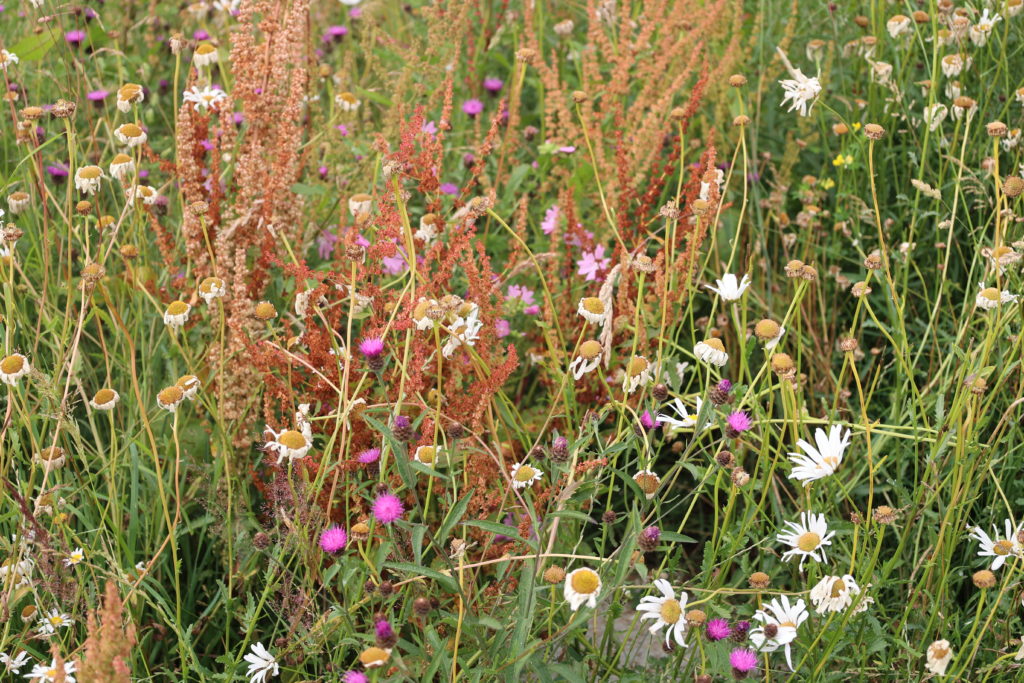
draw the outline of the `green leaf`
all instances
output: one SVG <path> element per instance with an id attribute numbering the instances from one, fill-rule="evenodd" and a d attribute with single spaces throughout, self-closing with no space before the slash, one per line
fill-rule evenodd
<path id="1" fill-rule="evenodd" d="M 449 510 L 438 530 L 435 538 L 442 542 L 448 537 L 452 529 L 455 525 L 464 515 L 473 493 L 472 488 L 466 495 L 453 506 Z"/>
<path id="2" fill-rule="evenodd" d="M 457 594 L 461 592 L 458 584 L 453 577 L 445 575 L 436 570 L 406 562 L 387 562 L 385 566 L 400 572 L 405 572 L 434 580 L 448 591 Z"/>
<path id="3" fill-rule="evenodd" d="M 327 194 L 327 190 L 326 186 L 320 185 L 312 185 L 301 183 L 295 183 L 289 188 L 291 192 L 301 195 L 310 196 L 321 196 Z"/>
<path id="4" fill-rule="evenodd" d="M 22 62 L 39 60 L 56 44 L 57 34 L 52 31 L 44 31 L 40 33 L 29 35 L 10 48 L 9 51 L 17 55 Z"/>

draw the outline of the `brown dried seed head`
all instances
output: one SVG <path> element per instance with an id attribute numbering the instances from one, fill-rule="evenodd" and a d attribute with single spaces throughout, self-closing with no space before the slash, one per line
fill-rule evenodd
<path id="1" fill-rule="evenodd" d="M 844 123 L 837 123 L 833 125 L 832 130 L 835 135 L 844 135 L 849 133 L 849 127 Z"/>
<path id="2" fill-rule="evenodd" d="M 1015 198 L 1022 194 L 1024 191 L 1024 179 L 1017 176 L 1010 176 L 1003 181 L 1003 191 L 1008 197 Z"/>
<path id="3" fill-rule="evenodd" d="M 986 124 L 986 132 L 991 137 L 1002 137 L 1006 135 L 1008 128 L 1006 124 L 1000 121 L 993 121 Z"/>
<path id="4" fill-rule="evenodd" d="M 566 573 L 564 569 L 557 565 L 552 565 L 545 571 L 543 576 L 544 580 L 551 584 L 556 584 L 561 582 L 564 580 Z"/>
<path id="5" fill-rule="evenodd" d="M 587 101 L 588 97 L 587 93 L 581 90 L 577 90 L 572 93 L 572 98 L 575 103 L 580 104 Z"/>
<path id="6" fill-rule="evenodd" d="M 739 88 L 743 86 L 748 82 L 745 76 L 741 74 L 734 74 L 729 77 L 728 82 L 730 86 Z"/>
<path id="7" fill-rule="evenodd" d="M 765 318 L 757 322 L 754 327 L 754 333 L 760 340 L 768 340 L 773 339 L 779 334 L 781 329 L 778 323 L 770 319 Z"/>
<path id="8" fill-rule="evenodd" d="M 126 244 L 121 247 L 120 252 L 123 259 L 132 260 L 138 257 L 138 250 L 135 246 L 130 244 Z"/>
<path id="9" fill-rule="evenodd" d="M 77 203 L 75 208 L 76 212 L 80 215 L 86 215 L 90 214 L 92 209 L 92 205 L 90 201 L 86 200 L 82 200 Z"/>
<path id="10" fill-rule="evenodd" d="M 957 96 L 953 102 L 954 106 L 958 107 L 962 109 L 970 109 L 976 104 L 975 100 L 967 96 Z"/>
<path id="11" fill-rule="evenodd" d="M 754 588 L 761 589 L 767 588 L 771 582 L 769 575 L 763 572 L 758 571 L 751 574 L 748 580 L 749 585 Z"/>
<path id="12" fill-rule="evenodd" d="M 254 313 L 256 317 L 262 320 L 270 320 L 276 318 L 277 314 L 276 307 L 268 301 L 261 301 L 255 306 Z"/>
<path id="13" fill-rule="evenodd" d="M 747 116 L 742 114 L 735 117 L 733 121 L 733 126 L 746 126 L 750 124 L 752 120 Z"/>
<path id="14" fill-rule="evenodd" d="M 885 134 L 885 129 L 880 125 L 872 123 L 869 123 L 864 126 L 864 132 L 865 136 L 872 140 L 880 140 Z"/>
<path id="15" fill-rule="evenodd" d="M 989 570 L 984 569 L 978 571 L 973 574 L 972 580 L 975 586 L 980 589 L 986 589 L 994 587 L 997 582 L 994 573 Z"/>
<path id="16" fill-rule="evenodd" d="M 795 363 L 790 355 L 785 353 L 776 353 L 772 355 L 770 362 L 772 370 L 777 374 L 789 373 L 795 370 Z"/>

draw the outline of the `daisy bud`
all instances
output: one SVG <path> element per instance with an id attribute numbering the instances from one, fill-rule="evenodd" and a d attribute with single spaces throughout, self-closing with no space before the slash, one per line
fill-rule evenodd
<path id="1" fill-rule="evenodd" d="M 995 575 L 989 570 L 983 570 L 976 571 L 973 575 L 972 580 L 975 586 L 980 589 L 986 589 L 994 587 L 997 584 Z"/>
<path id="2" fill-rule="evenodd" d="M 752 588 L 759 589 L 764 589 L 770 586 L 771 580 L 768 574 L 760 571 L 751 574 L 747 581 Z"/>
<path id="3" fill-rule="evenodd" d="M 872 123 L 868 123 L 863 128 L 865 136 L 872 140 L 880 140 L 885 134 L 885 129 L 880 125 Z"/>
<path id="4" fill-rule="evenodd" d="M 90 215 L 92 208 L 92 204 L 87 200 L 82 200 L 77 203 L 75 208 L 76 212 L 80 215 Z"/>
<path id="5" fill-rule="evenodd" d="M 552 565 L 544 572 L 543 576 L 544 580 L 550 584 L 557 584 L 563 581 L 565 577 L 565 573 L 564 569 L 557 565 Z"/>
<path id="6" fill-rule="evenodd" d="M 1002 137 L 1006 135 L 1008 128 L 1006 124 L 1000 121 L 993 121 L 986 124 L 986 132 L 991 137 Z"/>
<path id="7" fill-rule="evenodd" d="M 734 74 L 729 77 L 728 82 L 730 86 L 738 88 L 743 86 L 748 82 L 745 76 L 741 74 Z"/>

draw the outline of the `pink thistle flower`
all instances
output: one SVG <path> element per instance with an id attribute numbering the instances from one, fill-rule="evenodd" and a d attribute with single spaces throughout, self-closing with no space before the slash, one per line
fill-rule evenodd
<path id="1" fill-rule="evenodd" d="M 371 448 L 360 452 L 357 456 L 357 461 L 363 464 L 370 464 L 378 461 L 380 457 L 381 452 L 379 448 Z"/>
<path id="2" fill-rule="evenodd" d="M 361 341 L 359 345 L 359 350 L 366 358 L 374 358 L 380 356 L 384 351 L 384 343 L 380 338 L 372 337 Z"/>
<path id="3" fill-rule="evenodd" d="M 545 235 L 550 235 L 557 228 L 560 211 L 559 207 L 556 205 L 552 205 L 546 212 L 543 220 L 541 223 L 541 229 Z"/>
<path id="4" fill-rule="evenodd" d="M 729 429 L 737 435 L 752 428 L 752 422 L 749 416 L 744 411 L 734 411 L 726 419 Z"/>
<path id="5" fill-rule="evenodd" d="M 320 546 L 324 552 L 331 554 L 336 554 L 342 551 L 346 546 L 348 540 L 346 531 L 342 528 L 338 526 L 332 526 L 322 532 L 319 542 Z"/>
<path id="6" fill-rule="evenodd" d="M 396 496 L 388 492 L 377 497 L 372 506 L 372 512 L 375 518 L 380 522 L 384 524 L 390 524 L 399 519 L 404 513 L 404 507 L 400 499 Z"/>
<path id="7" fill-rule="evenodd" d="M 342 683 L 368 683 L 369 680 L 365 673 L 353 670 L 350 670 L 343 675 L 342 679 Z"/>
<path id="8" fill-rule="evenodd" d="M 640 417 L 640 424 L 647 430 L 652 430 L 661 426 L 660 421 L 656 420 L 650 412 L 651 411 L 645 411 Z"/>
<path id="9" fill-rule="evenodd" d="M 752 670 L 757 666 L 757 657 L 756 653 L 748 649 L 743 649 L 739 648 L 734 650 L 730 653 L 730 663 L 735 672 L 739 674 L 746 674 Z"/>
<path id="10" fill-rule="evenodd" d="M 714 641 L 718 641 L 727 638 L 732 633 L 727 620 L 719 618 L 708 621 L 706 628 L 706 635 L 709 640 Z"/>
<path id="11" fill-rule="evenodd" d="M 470 117 L 475 117 L 484 111 L 484 105 L 480 100 L 476 99 L 469 99 L 462 103 L 462 111 Z"/>

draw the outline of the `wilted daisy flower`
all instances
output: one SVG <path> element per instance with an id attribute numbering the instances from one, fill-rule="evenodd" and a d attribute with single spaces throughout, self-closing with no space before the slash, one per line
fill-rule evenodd
<path id="1" fill-rule="evenodd" d="M 414 233 L 414 237 L 423 241 L 430 245 L 440 232 L 444 224 L 440 217 L 433 213 L 428 213 L 421 217 L 418 230 Z"/>
<path id="2" fill-rule="evenodd" d="M 30 660 L 27 652 L 23 650 L 13 656 L 0 651 L 0 664 L 4 670 L 16 674 L 20 673 L 21 668 L 28 664 Z"/>
<path id="3" fill-rule="evenodd" d="M 32 370 L 27 359 L 23 354 L 15 353 L 5 357 L 0 363 L 0 381 L 12 386 L 16 384 L 18 379 L 27 374 Z"/>
<path id="4" fill-rule="evenodd" d="M 986 44 L 995 26 L 1003 18 L 998 14 L 990 16 L 988 8 L 985 8 L 982 15 L 969 29 L 969 36 L 971 40 L 975 45 L 980 47 Z"/>
<path id="5" fill-rule="evenodd" d="M 977 112 L 978 108 L 976 100 L 966 96 L 961 95 L 954 98 L 951 111 L 953 120 L 959 121 L 966 114 L 969 120 Z"/>
<path id="6" fill-rule="evenodd" d="M 790 105 L 788 111 L 797 111 L 799 115 L 804 117 L 808 116 L 813 105 L 822 89 L 818 77 L 808 78 L 798 69 L 794 68 L 782 50 L 777 47 L 777 51 L 791 77 L 790 79 L 785 79 L 778 81 L 785 91 L 782 103 L 783 107 L 788 101 Z"/>
<path id="7" fill-rule="evenodd" d="M 579 300 L 577 312 L 589 322 L 595 324 L 603 325 L 607 318 L 607 312 L 604 304 L 598 297 L 586 297 Z"/>
<path id="8" fill-rule="evenodd" d="M 311 426 L 307 420 L 303 420 L 297 429 L 290 429 L 277 432 L 268 426 L 264 429 L 273 435 L 273 440 L 266 444 L 267 450 L 276 451 L 278 455 L 277 463 L 281 463 L 285 459 L 294 460 L 304 457 L 312 446 L 312 439 Z"/>
<path id="9" fill-rule="evenodd" d="M 785 328 L 778 323 L 770 319 L 764 318 L 754 325 L 754 333 L 757 338 L 762 341 L 766 350 L 771 350 L 776 346 L 785 332 Z"/>
<path id="10" fill-rule="evenodd" d="M 694 353 L 697 359 L 709 364 L 721 367 L 727 363 L 729 357 L 721 340 L 714 337 L 710 337 L 701 342 L 697 343 L 694 348 Z"/>
<path id="11" fill-rule="evenodd" d="M 173 329 L 177 329 L 183 326 L 188 320 L 191 307 L 188 303 L 178 300 L 170 303 L 164 312 L 163 319 L 164 323 Z"/>
<path id="12" fill-rule="evenodd" d="M 1020 128 L 1013 128 L 1008 131 L 1005 137 L 1000 143 L 1005 151 L 1011 151 L 1017 147 L 1020 143 L 1022 138 L 1022 132 Z"/>
<path id="13" fill-rule="evenodd" d="M 978 556 L 994 558 L 990 566 L 991 571 L 996 571 L 1012 556 L 1023 556 L 1024 548 L 1018 540 L 1018 535 L 1024 527 L 1024 523 L 1014 526 L 1010 519 L 1005 519 L 1004 524 L 1005 535 L 1000 536 L 998 526 L 993 524 L 993 533 L 991 537 L 979 527 L 973 527 L 970 531 L 970 538 L 978 541 L 980 545 Z"/>
<path id="14" fill-rule="evenodd" d="M 887 21 L 886 26 L 889 35 L 894 39 L 909 32 L 911 28 L 911 19 L 905 15 L 897 14 L 892 17 Z"/>
<path id="15" fill-rule="evenodd" d="M 439 449 L 431 445 L 422 445 L 417 448 L 413 455 L 413 459 L 418 462 L 429 467 L 433 467 L 436 465 L 441 454 Z"/>
<path id="16" fill-rule="evenodd" d="M 739 299 L 750 284 L 751 279 L 749 274 L 744 274 L 741 280 L 738 281 L 736 275 L 731 273 L 726 273 L 722 279 L 716 279 L 716 286 L 705 285 L 706 288 L 716 293 L 725 301 L 735 301 Z"/>
<path id="17" fill-rule="evenodd" d="M 824 614 L 830 612 L 840 612 L 849 607 L 861 592 L 860 588 L 850 574 L 841 577 L 835 576 L 825 576 L 811 589 L 810 598 L 818 614 Z M 858 606 L 857 611 L 862 611 L 867 608 L 867 603 L 862 601 Z"/>
<path id="18" fill-rule="evenodd" d="M 109 166 L 110 175 L 123 183 L 127 183 L 134 179 L 136 170 L 134 160 L 128 154 L 118 153 L 112 160 Z"/>
<path id="19" fill-rule="evenodd" d="M 104 176 L 102 170 L 99 166 L 91 165 L 87 165 L 77 169 L 74 180 L 76 189 L 81 192 L 87 195 L 93 195 L 100 189 L 102 180 Z"/>
<path id="20" fill-rule="evenodd" d="M 0 68 L 5 70 L 8 66 L 19 63 L 20 60 L 18 55 L 5 49 L 0 49 Z"/>
<path id="21" fill-rule="evenodd" d="M 629 362 L 626 367 L 624 375 L 624 387 L 627 394 L 632 394 L 640 387 L 650 383 L 652 380 L 654 372 L 653 367 L 649 361 L 643 356 L 635 356 Z"/>
<path id="22" fill-rule="evenodd" d="M 52 659 L 50 664 L 40 663 L 36 664 L 30 673 L 25 675 L 25 678 L 38 683 L 50 683 L 61 680 L 67 683 L 76 683 L 77 679 L 72 674 L 77 671 L 77 663 L 73 661 L 58 665 L 56 659 Z"/>
<path id="23" fill-rule="evenodd" d="M 601 361 L 603 348 L 600 343 L 594 340 L 587 340 L 580 345 L 577 356 L 570 365 L 575 380 L 579 380 L 584 375 L 590 372 L 598 367 Z"/>
<path id="24" fill-rule="evenodd" d="M 479 319 L 479 309 L 474 303 L 466 316 L 457 316 L 448 326 L 449 336 L 441 351 L 445 358 L 450 358 L 461 345 L 474 346 L 479 337 L 479 333 L 484 323 Z"/>
<path id="25" fill-rule="evenodd" d="M 337 106 L 344 112 L 351 112 L 357 110 L 361 104 L 361 101 L 352 93 L 347 91 L 336 94 L 334 99 Z"/>
<path id="26" fill-rule="evenodd" d="M 116 405 L 120 398 L 117 392 L 108 388 L 103 388 L 98 391 L 89 402 L 90 406 L 95 410 L 106 411 L 112 410 Z"/>
<path id="27" fill-rule="evenodd" d="M 227 98 L 227 94 L 222 90 L 208 86 L 201 87 L 197 86 L 193 86 L 183 93 L 183 101 L 192 103 L 197 112 L 211 109 Z"/>
<path id="28" fill-rule="evenodd" d="M 22 213 L 28 209 L 31 204 L 31 198 L 29 194 L 21 191 L 10 193 L 7 199 L 9 209 L 11 210 L 12 214 L 17 215 Z"/>
<path id="29" fill-rule="evenodd" d="M 134 123 L 129 122 L 122 125 L 115 129 L 114 135 L 117 140 L 129 147 L 135 147 L 144 144 L 148 137 L 146 133 L 141 127 Z"/>
<path id="30" fill-rule="evenodd" d="M 642 598 L 636 609 L 640 614 L 640 620 L 654 619 L 649 628 L 650 634 L 657 634 L 660 629 L 665 628 L 665 643 L 670 645 L 672 638 L 680 646 L 685 647 L 686 620 L 682 618 L 688 599 L 687 593 L 681 591 L 677 600 L 674 590 L 669 582 L 663 579 L 656 579 L 653 585 L 661 592 L 660 596 L 649 595 Z"/>
<path id="31" fill-rule="evenodd" d="M 661 481 L 659 476 L 651 470 L 641 470 L 633 475 L 633 479 L 642 491 L 648 500 L 653 498 L 660 486 Z"/>
<path id="32" fill-rule="evenodd" d="M 214 299 L 222 297 L 226 294 L 226 285 L 223 279 L 215 276 L 211 276 L 204 279 L 200 284 L 198 290 L 199 296 L 209 305 Z"/>
<path id="33" fill-rule="evenodd" d="M 528 488 L 541 479 L 544 472 L 526 463 L 517 463 L 512 466 L 511 473 L 512 484 L 514 488 L 519 489 Z"/>
<path id="34" fill-rule="evenodd" d="M 117 93 L 117 107 L 121 112 L 126 113 L 131 110 L 131 105 L 143 101 L 145 96 L 144 90 L 140 84 L 129 83 L 122 86 Z"/>
<path id="35" fill-rule="evenodd" d="M 944 56 L 941 60 L 940 64 L 943 74 L 948 78 L 954 78 L 960 75 L 966 69 L 971 68 L 972 60 L 967 54 L 954 53 Z"/>
<path id="36" fill-rule="evenodd" d="M 0 563 L 0 590 L 11 590 L 25 586 L 31 585 L 32 581 L 31 577 L 34 567 L 34 561 L 29 558 L 18 561 L 14 557 Z"/>
<path id="37" fill-rule="evenodd" d="M 795 556 L 800 556 L 799 568 L 801 572 L 805 560 L 809 557 L 817 562 L 827 563 L 824 547 L 831 544 L 831 538 L 835 535 L 835 531 L 829 531 L 824 515 L 811 512 L 802 512 L 800 522 L 785 521 L 786 526 L 790 527 L 790 531 L 781 532 L 777 536 L 778 542 L 788 545 L 792 548 L 783 554 L 782 560 L 786 561 Z"/>
<path id="38" fill-rule="evenodd" d="M 67 628 L 74 624 L 74 620 L 67 614 L 63 613 L 57 608 L 53 608 L 39 617 L 38 632 L 45 634 L 52 634 L 61 628 Z"/>
<path id="39" fill-rule="evenodd" d="M 68 554 L 64 561 L 65 566 L 71 567 L 79 564 L 84 561 L 85 557 L 83 549 L 79 547 Z"/>
<path id="40" fill-rule="evenodd" d="M 125 193 L 127 202 L 140 202 L 145 205 L 155 205 L 159 197 L 158 193 L 152 187 L 145 185 L 134 185 L 125 189 Z"/>
<path id="41" fill-rule="evenodd" d="M 948 108 L 943 104 L 937 102 L 929 106 L 926 106 L 923 111 L 924 122 L 929 126 L 930 131 L 935 132 L 948 115 Z"/>
<path id="42" fill-rule="evenodd" d="M 175 385 L 182 390 L 184 398 L 190 401 L 194 399 L 201 387 L 201 381 L 194 375 L 187 374 L 182 376 L 176 381 Z"/>
<path id="43" fill-rule="evenodd" d="M 804 600 L 800 599 L 791 605 L 788 596 L 783 595 L 770 602 L 766 610 L 759 610 L 751 617 L 765 625 L 750 631 L 749 638 L 754 647 L 762 652 L 771 652 L 784 647 L 787 663 L 791 671 L 793 670 L 791 655 L 791 643 L 796 639 L 799 626 L 809 617 Z"/>
<path id="44" fill-rule="evenodd" d="M 33 461 L 42 467 L 45 471 L 49 472 L 63 467 L 66 461 L 66 454 L 63 448 L 56 446 L 50 446 L 41 449 L 33 457 Z"/>
<path id="45" fill-rule="evenodd" d="M 935 640 L 928 648 L 926 654 L 926 669 L 937 676 L 944 676 L 952 657 L 952 652 L 949 640 Z"/>
<path id="46" fill-rule="evenodd" d="M 184 398 L 184 393 L 180 387 L 172 385 L 160 391 L 157 395 L 157 402 L 159 407 L 173 413 Z"/>
<path id="47" fill-rule="evenodd" d="M 825 431 L 819 427 L 815 431 L 816 448 L 803 439 L 798 440 L 797 445 L 804 454 L 791 452 L 787 455 L 794 466 L 789 477 L 804 482 L 806 486 L 811 482 L 825 477 L 834 473 L 842 461 L 843 455 L 850 442 L 851 433 L 848 429 L 844 434 L 841 425 L 832 425 L 827 435 Z"/>
<path id="48" fill-rule="evenodd" d="M 976 297 L 976 306 L 984 310 L 991 310 L 997 308 L 1002 304 L 1011 303 L 1016 301 L 1018 296 L 1005 290 L 1001 291 L 993 287 L 985 287 L 983 283 L 979 283 L 980 290 Z"/>
<path id="49" fill-rule="evenodd" d="M 263 683 L 270 677 L 279 675 L 279 666 L 275 657 L 263 646 L 261 642 L 257 642 L 251 646 L 251 652 L 245 655 L 244 659 L 249 665 L 246 673 L 250 678 L 249 683 Z"/>
<path id="50" fill-rule="evenodd" d="M 571 611 L 576 611 L 585 604 L 592 608 L 596 607 L 597 598 L 602 586 L 601 579 L 596 572 L 588 568 L 578 568 L 567 574 L 565 578 L 563 591 L 564 597 L 569 603 Z"/>
<path id="51" fill-rule="evenodd" d="M 219 55 L 216 48 L 208 42 L 205 41 L 198 44 L 193 55 L 193 63 L 198 67 L 204 67 L 217 63 Z"/>

